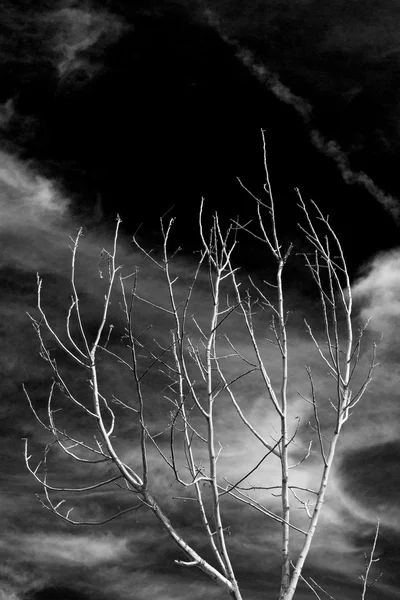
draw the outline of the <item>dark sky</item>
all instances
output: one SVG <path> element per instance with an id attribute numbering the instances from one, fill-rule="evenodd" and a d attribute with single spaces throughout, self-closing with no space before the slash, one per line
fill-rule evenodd
<path id="1" fill-rule="evenodd" d="M 400 259 L 399 249 L 400 183 L 398 179 L 400 67 L 400 9 L 395 1 L 288 0 L 240 3 L 233 0 L 136 2 L 101 0 L 94 2 L 6 0 L 0 10 L 0 90 L 1 372 L 1 481 L 0 600 L 65 600 L 220 599 L 224 594 L 198 572 L 173 565 L 179 553 L 144 510 L 99 528 L 69 526 L 45 510 L 34 496 L 42 491 L 24 467 L 22 437 L 28 437 L 35 461 L 48 438 L 29 411 L 21 386 L 25 383 L 39 411 L 44 407 L 51 374 L 43 361 L 26 310 L 35 314 L 36 272 L 43 274 L 46 311 L 57 328 L 63 328 L 69 299 L 70 239 L 81 225 L 86 229 L 80 248 L 77 279 L 88 330 L 95 331 L 104 289 L 99 274 L 101 248 L 110 246 L 117 212 L 123 219 L 119 259 L 127 269 L 144 262 L 129 240 L 140 225 L 139 239 L 146 248 L 160 245 L 159 218 L 166 212 L 177 219 L 171 243 L 184 247 L 176 263 L 180 294 L 191 276 L 200 243 L 197 224 L 200 199 L 205 197 L 205 220 L 217 209 L 224 224 L 239 215 L 242 222 L 254 217 L 254 204 L 237 179 L 259 196 L 264 178 L 261 129 L 265 131 L 269 170 L 275 195 L 279 233 L 284 244 L 294 241 L 295 251 L 286 276 L 291 355 L 290 386 L 293 416 L 302 416 L 301 443 L 307 447 L 308 409 L 295 392 L 307 385 L 303 365 L 312 365 L 321 395 L 329 396 L 331 386 L 304 330 L 304 317 L 321 333 L 321 323 L 310 278 L 296 253 L 306 249 L 297 225 L 301 217 L 294 188 L 300 188 L 304 200 L 313 199 L 329 217 L 342 242 L 354 284 L 357 322 L 372 317 L 368 339 L 379 339 L 379 370 L 343 436 L 321 525 L 305 570 L 337 600 L 359 600 L 365 553 L 370 550 L 378 517 L 381 525 L 374 576 L 384 573 L 369 592 L 368 600 L 394 598 L 399 594 L 400 492 L 399 468 L 400 454 L 398 390 Z M 228 501 L 225 512 L 232 531 L 231 554 L 246 599 L 276 598 L 279 526 Z M 261 450 L 250 436 L 240 432 L 230 413 L 218 413 L 219 436 L 229 445 L 224 464 L 229 477 L 238 478 L 259 459 Z M 200 550 L 207 551 L 190 502 L 181 505 L 170 498 L 178 492 L 171 475 L 155 459 L 156 493 L 165 499 L 170 518 Z M 78 516 L 103 519 L 128 502 L 122 491 L 112 488 L 70 500 Z M 260 281 L 272 270 L 263 253 L 244 234 L 236 255 L 244 271 Z M 269 410 L 262 412 L 260 383 L 256 379 L 238 391 L 252 418 L 269 430 L 275 426 Z M 52 463 L 55 484 L 84 485 L 95 476 L 60 458 Z M 160 398 L 164 376 L 156 373 L 148 385 L 153 427 L 168 427 L 168 411 Z M 104 363 L 104 388 L 109 395 L 130 396 L 130 381 L 113 365 Z M 159 273 L 146 261 L 142 267 L 143 293 L 160 302 L 166 293 Z M 139 310 L 138 323 L 151 323 L 159 339 L 165 342 L 171 325 L 166 317 Z M 311 485 L 319 469 L 313 454 L 296 475 L 298 485 Z M 207 315 L 206 279 L 201 279 L 192 304 L 201 322 Z M 86 385 L 84 376 L 61 355 L 57 358 L 78 392 Z M 121 453 L 129 460 L 136 459 L 124 418 L 119 429 Z M 245 353 L 250 347 L 235 316 L 230 331 Z M 81 436 L 79 414 L 73 409 L 65 423 Z M 115 304 L 112 313 L 117 333 L 111 343 L 116 345 L 123 325 Z M 274 481 L 276 465 L 263 466 L 262 476 Z M 272 380 L 278 372 L 278 358 L 270 354 Z M 296 598 L 309 599 L 311 591 L 302 584 Z M 365 370 L 367 350 L 360 366 Z"/>

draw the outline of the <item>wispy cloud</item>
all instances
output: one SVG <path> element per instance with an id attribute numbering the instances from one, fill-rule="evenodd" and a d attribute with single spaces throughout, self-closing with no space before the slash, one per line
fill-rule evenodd
<path id="1" fill-rule="evenodd" d="M 305 122 L 309 122 L 312 116 L 313 111 L 313 107 L 308 101 L 294 93 L 285 85 L 280 80 L 277 74 L 270 71 L 267 67 L 256 60 L 254 54 L 247 48 L 241 47 L 239 43 L 235 42 L 230 42 L 239 48 L 236 55 L 239 59 L 257 78 L 261 83 L 265 84 L 268 88 L 278 99 L 294 108 L 302 117 Z"/>
<path id="2" fill-rule="evenodd" d="M 264 65 L 257 62 L 250 50 L 239 47 L 237 56 L 254 74 L 260 82 L 267 86 L 270 91 L 281 101 L 293 107 L 307 126 L 310 139 L 314 146 L 323 154 L 333 160 L 346 184 L 357 184 L 361 186 L 377 200 L 382 206 L 398 223 L 400 216 L 400 205 L 399 200 L 384 191 L 365 173 L 361 171 L 356 171 L 351 168 L 348 154 L 342 149 L 337 141 L 325 139 L 322 133 L 313 127 L 313 107 L 308 101 L 292 92 L 288 86 L 284 85 L 276 74 L 270 72 Z"/>
<path id="3" fill-rule="evenodd" d="M 397 223 L 399 223 L 400 213 L 400 203 L 398 199 L 382 190 L 367 174 L 362 171 L 355 171 L 351 168 L 349 157 L 341 148 L 337 141 L 330 140 L 326 140 L 319 130 L 311 129 L 310 134 L 311 140 L 315 146 L 323 154 L 333 160 L 337 166 L 345 183 L 350 184 L 357 184 L 363 187 L 380 203 L 385 210 L 389 212 Z"/>
<path id="4" fill-rule="evenodd" d="M 346 184 L 357 184 L 361 186 L 379 202 L 386 211 L 398 222 L 400 218 L 400 203 L 398 199 L 381 189 L 366 172 L 352 169 L 349 154 L 345 152 L 337 141 L 325 138 L 322 132 L 315 128 L 314 121 L 314 107 L 308 100 L 298 95 L 281 81 L 280 76 L 265 64 L 256 58 L 255 54 L 247 47 L 242 44 L 239 39 L 232 37 L 226 30 L 230 28 L 223 27 L 216 12 L 208 8 L 202 7 L 202 18 L 219 33 L 220 37 L 228 44 L 235 48 L 237 57 L 258 80 L 262 84 L 282 102 L 292 107 L 298 113 L 305 124 L 312 144 L 323 154 L 333 160 Z"/>
<path id="5" fill-rule="evenodd" d="M 84 83 L 99 71 L 103 67 L 101 59 L 105 49 L 117 41 L 129 26 L 121 18 L 104 9 L 99 10 L 94 8 L 66 6 L 48 13 L 44 18 L 54 29 L 53 50 L 57 58 L 56 66 L 61 81 Z"/>
<path id="6" fill-rule="evenodd" d="M 127 539 L 116 537 L 110 534 L 98 534 L 86 535 L 61 533 L 49 533 L 40 532 L 17 538 L 19 546 L 19 552 L 25 554 L 25 557 L 37 563 L 43 562 L 49 565 L 58 563 L 63 565 L 72 564 L 89 567 L 126 559 L 130 553 L 127 546 Z"/>
<path id="7" fill-rule="evenodd" d="M 78 4 L 69 0 L 61 0 L 50 8 L 36 5 L 22 5 L 11 0 L 5 3 L 3 14 L 4 31 L 0 34 L 4 47 L 0 62 L 11 64 L 18 62 L 18 74 L 12 82 L 10 96 L 14 94 L 24 80 L 33 80 L 39 71 L 49 82 L 53 79 L 63 85 L 84 85 L 102 69 L 105 56 L 105 50 L 117 42 L 129 27 L 122 16 L 115 14 L 105 7 L 100 7 L 88 2 Z M 6 104 L 0 112 L 0 123 L 6 124 L 10 117 L 10 105 Z"/>
<path id="8" fill-rule="evenodd" d="M 400 317 L 400 250 L 396 249 L 376 256 L 364 270 L 364 272 L 355 284 L 354 289 L 355 298 L 360 302 L 361 308 L 361 313 L 363 318 L 370 317 L 372 321 L 370 325 L 376 332 L 380 332 L 391 340 L 396 336 L 397 327 Z"/>
<path id="9" fill-rule="evenodd" d="M 0 205 L 1 227 L 5 229 L 12 227 L 20 229 L 27 228 L 32 225 L 38 228 L 49 224 L 49 219 L 54 219 L 64 213 L 69 203 L 58 194 L 55 186 L 47 179 L 38 174 L 13 156 L 3 151 L 0 154 Z"/>

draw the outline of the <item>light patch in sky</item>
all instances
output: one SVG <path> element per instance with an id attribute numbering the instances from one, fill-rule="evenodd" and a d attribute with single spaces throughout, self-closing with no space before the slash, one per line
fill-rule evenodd
<path id="1" fill-rule="evenodd" d="M 82 73 L 86 79 L 90 79 L 102 66 L 100 58 L 105 48 L 118 40 L 127 27 L 120 18 L 106 11 L 96 11 L 89 8 L 76 7 L 65 7 L 59 10 L 49 13 L 47 19 L 57 28 L 54 37 L 54 48 L 57 58 L 57 68 L 61 81 L 71 75 L 75 78 Z"/>
<path id="2" fill-rule="evenodd" d="M 66 211 L 68 204 L 57 192 L 53 183 L 37 174 L 15 158 L 3 151 L 0 151 L 0 228 L 9 230 L 10 226 L 22 229 L 34 225 L 40 228 L 49 220 L 62 216 Z"/>
<path id="3" fill-rule="evenodd" d="M 0 589 L 0 600 L 18 600 L 18 597 L 12 590 Z"/>
<path id="4" fill-rule="evenodd" d="M 65 564 L 66 563 L 75 563 L 89 567 L 108 562 L 120 560 L 129 555 L 126 539 L 109 535 L 102 535 L 97 537 L 93 535 L 54 534 L 38 533 L 25 536 L 21 539 L 30 557 L 34 556 L 36 561 Z"/>
<path id="5" fill-rule="evenodd" d="M 13 118 L 14 114 L 15 114 L 14 101 L 12 98 L 10 98 L 0 105 L 0 129 L 6 129 Z"/>
<path id="6" fill-rule="evenodd" d="M 353 287 L 354 297 L 362 302 L 363 306 L 361 313 L 363 317 L 371 317 L 371 328 L 386 335 L 391 335 L 394 330 L 394 320 L 399 321 L 400 313 L 400 250 L 396 250 L 388 253 L 382 254 L 374 258 L 366 275 L 358 280 Z"/>

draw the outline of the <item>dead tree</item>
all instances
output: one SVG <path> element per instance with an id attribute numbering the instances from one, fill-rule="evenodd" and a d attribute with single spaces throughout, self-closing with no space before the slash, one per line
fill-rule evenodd
<path id="1" fill-rule="evenodd" d="M 173 267 L 177 252 L 171 252 L 169 241 L 173 220 L 161 223 L 163 244 L 161 253 L 148 252 L 135 236 L 134 246 L 164 278 L 166 294 L 162 302 L 141 292 L 141 271 L 137 268 L 125 274 L 116 257 L 120 221 L 118 217 L 112 250 L 103 250 L 107 263 L 107 283 L 102 312 L 94 335 L 88 336 L 75 277 L 81 230 L 72 244 L 71 302 L 66 315 L 66 334 L 64 338 L 50 323 L 43 305 L 42 280 L 38 275 L 38 316 L 30 316 L 39 341 L 41 355 L 53 371 L 45 419 L 24 389 L 34 416 L 53 439 L 45 448 L 43 460 L 33 467 L 26 440 L 25 458 L 28 469 L 43 488 L 42 506 L 73 525 L 83 522 L 72 518 L 71 507 L 65 509 L 65 500 L 53 501 L 61 493 L 87 493 L 113 484 L 134 500 L 132 504 L 97 523 L 105 523 L 143 508 L 151 511 L 183 555 L 174 562 L 183 567 L 198 568 L 237 600 L 242 598 L 227 540 L 229 525 L 224 518 L 225 502 L 240 502 L 281 527 L 281 570 L 279 600 L 292 600 L 300 579 L 305 580 L 303 570 L 319 520 L 341 432 L 368 387 L 375 365 L 375 346 L 363 381 L 354 384 L 365 326 L 354 332 L 351 282 L 341 244 L 329 222 L 314 203 L 306 204 L 297 190 L 298 205 L 302 219 L 299 227 L 311 251 L 304 254 L 306 272 L 311 275 L 319 295 L 323 339 L 306 320 L 304 325 L 330 381 L 334 382 L 334 396 L 329 399 L 332 418 L 325 424 L 319 406 L 328 399 L 320 397 L 311 367 L 304 366 L 309 392 L 300 394 L 310 411 L 310 434 L 317 446 L 314 451 L 311 439 L 299 461 L 291 465 L 292 448 L 302 426 L 289 418 L 288 386 L 290 379 L 288 318 L 283 279 L 284 268 L 294 253 L 292 245 L 283 248 L 278 236 L 274 200 L 270 183 L 264 139 L 265 198 L 258 198 L 240 182 L 255 202 L 256 224 L 235 221 L 224 231 L 216 214 L 209 232 L 203 228 L 203 203 L 200 211 L 199 226 L 201 251 L 185 294 Z M 155 453 L 169 475 L 183 490 L 175 501 L 195 503 L 204 535 L 214 558 L 206 560 L 169 520 L 167 501 L 155 497 L 151 484 Z M 248 471 L 232 480 L 219 468 L 225 451 L 218 438 L 217 421 L 223 406 L 262 450 L 262 457 Z M 110 470 L 109 477 L 86 487 L 51 486 L 48 477 L 48 456 L 55 449 L 86 467 L 103 462 Z M 249 277 L 247 287 L 233 257 L 238 235 L 251 235 L 274 267 L 274 280 L 260 284 Z M 279 424 L 274 438 L 249 416 L 238 385 L 256 376 L 262 381 L 265 414 Z M 113 361 L 130 375 L 134 386 L 128 399 L 105 394 L 101 386 L 101 370 L 106 361 Z M 155 371 L 164 382 L 160 394 L 170 413 L 161 437 L 149 419 L 147 380 Z M 150 339 L 137 320 L 137 308 L 143 306 L 162 315 L 169 323 L 170 341 Z M 135 462 L 127 462 L 118 450 L 116 430 L 122 413 L 130 413 L 137 446 Z M 92 423 L 94 434 L 88 439 L 88 426 L 77 432 L 60 426 L 54 402 L 56 394 L 63 396 L 63 402 L 81 412 L 85 423 Z M 78 397 L 50 349 L 54 345 L 85 374 L 87 386 Z M 320 473 L 312 488 L 294 485 L 291 471 L 312 456 L 320 459 Z M 110 314 L 115 298 L 119 297 L 124 325 L 121 353 L 109 344 L 114 335 Z M 198 284 L 208 289 L 208 318 L 198 318 L 191 310 Z M 280 482 L 252 483 L 268 460 L 279 464 Z M 229 333 L 229 322 L 234 318 L 246 334 L 251 352 L 245 353 Z M 264 348 L 266 338 L 280 358 L 280 372 L 271 374 Z M 291 507 L 302 508 L 305 516 L 301 527 L 292 517 Z M 258 319 L 261 310 L 269 316 L 268 332 Z M 274 493 L 276 509 L 259 497 Z M 233 378 L 225 365 L 235 362 Z M 292 533 L 302 540 L 292 547 Z"/>

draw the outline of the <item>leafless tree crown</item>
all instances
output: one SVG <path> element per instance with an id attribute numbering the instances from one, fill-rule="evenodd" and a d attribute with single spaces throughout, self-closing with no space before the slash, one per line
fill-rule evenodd
<path id="1" fill-rule="evenodd" d="M 199 214 L 200 255 L 184 294 L 169 242 L 173 220 L 160 222 L 163 240 L 162 253 L 149 252 L 135 236 L 132 241 L 149 268 L 160 272 L 166 285 L 163 299 L 147 297 L 139 267 L 126 274 L 117 261 L 118 218 L 112 248 L 102 252 L 107 268 L 99 274 L 107 285 L 101 313 L 95 332 L 87 330 L 76 277 L 81 229 L 72 241 L 71 300 L 66 316 L 66 334 L 55 331 L 44 307 L 42 278 L 37 278 L 38 315 L 30 317 L 40 343 L 40 353 L 53 372 L 45 417 L 24 389 L 33 414 L 52 440 L 45 448 L 42 462 L 34 465 L 25 440 L 25 465 L 42 487 L 44 496 L 37 496 L 45 508 L 71 524 L 101 524 L 144 508 L 150 510 L 181 551 L 182 557 L 174 562 L 183 567 L 198 567 L 237 600 L 243 598 L 235 574 L 228 536 L 236 536 L 224 518 L 224 506 L 235 501 L 257 512 L 260 518 L 272 519 L 281 529 L 281 570 L 279 600 L 292 600 L 300 579 L 318 596 L 319 584 L 302 573 L 319 520 L 341 431 L 363 396 L 376 366 L 374 344 L 368 370 L 361 383 L 357 372 L 365 326 L 355 331 L 352 319 L 353 304 L 351 282 L 341 244 L 328 220 L 313 202 L 307 206 L 297 189 L 298 208 L 302 217 L 299 227 L 310 248 L 303 258 L 319 294 L 323 337 L 305 320 L 305 328 L 329 380 L 334 382 L 334 395 L 329 399 L 331 415 L 326 421 L 325 398 L 320 398 L 311 366 L 304 366 L 309 392 L 298 392 L 310 409 L 310 421 L 304 425 L 290 415 L 289 379 L 290 375 L 288 317 L 283 279 L 284 268 L 294 253 L 292 245 L 283 248 L 278 236 L 274 200 L 269 176 L 263 134 L 265 175 L 264 200 L 257 197 L 240 182 L 255 204 L 256 222 L 243 224 L 237 219 L 224 231 L 216 214 L 209 232 L 203 228 L 203 202 Z M 220 443 L 221 411 L 238 420 L 245 440 L 252 439 L 263 453 L 246 472 L 233 477 L 223 472 L 225 446 Z M 86 494 L 107 486 L 116 486 L 128 496 L 127 507 L 98 521 L 74 518 L 71 505 L 59 494 Z M 213 560 L 206 559 L 170 520 L 170 499 L 155 484 L 162 464 L 168 480 L 175 481 L 174 493 L 175 503 L 193 503 Z M 92 484 L 74 488 L 51 485 L 48 475 L 49 456 L 54 450 L 57 461 L 61 455 L 93 471 L 93 465 L 103 464 L 108 475 Z M 270 270 L 274 264 L 274 279 L 262 282 L 249 277 L 247 283 L 235 263 L 235 249 L 239 235 L 250 235 L 265 251 Z M 276 435 L 253 418 L 243 397 L 243 384 L 256 377 L 262 381 L 265 419 L 277 424 Z M 114 363 L 128 374 L 133 384 L 128 398 L 110 394 L 102 376 L 104 365 Z M 159 431 L 154 428 L 148 382 L 154 373 L 162 384 L 157 401 L 164 403 L 165 427 Z M 306 461 L 319 459 L 321 469 L 312 489 L 293 484 L 292 473 Z M 54 347 L 82 373 L 85 389 L 77 393 L 54 355 Z M 168 323 L 169 339 L 156 337 L 137 317 L 150 312 L 161 315 Z M 82 429 L 61 425 L 55 402 L 61 394 L 64 404 L 81 414 Z M 133 458 L 127 461 L 120 449 L 118 423 L 132 423 Z M 208 317 L 198 317 L 192 310 L 198 285 L 208 293 Z M 115 308 L 119 301 L 124 323 L 120 351 L 115 341 Z M 266 461 L 276 461 L 281 478 L 278 485 L 263 476 Z M 265 351 L 266 341 L 279 358 L 279 377 L 272 372 Z M 247 337 L 246 348 L 228 330 L 231 319 Z M 293 451 L 300 432 L 310 432 L 302 455 Z M 265 500 L 269 494 L 275 496 L 276 511 Z M 373 553 L 363 581 L 365 595 Z M 293 508 L 302 510 L 304 519 L 293 518 Z M 270 318 L 265 332 L 265 319 L 258 319 L 261 310 Z M 229 440 L 229 430 L 222 437 Z"/>

